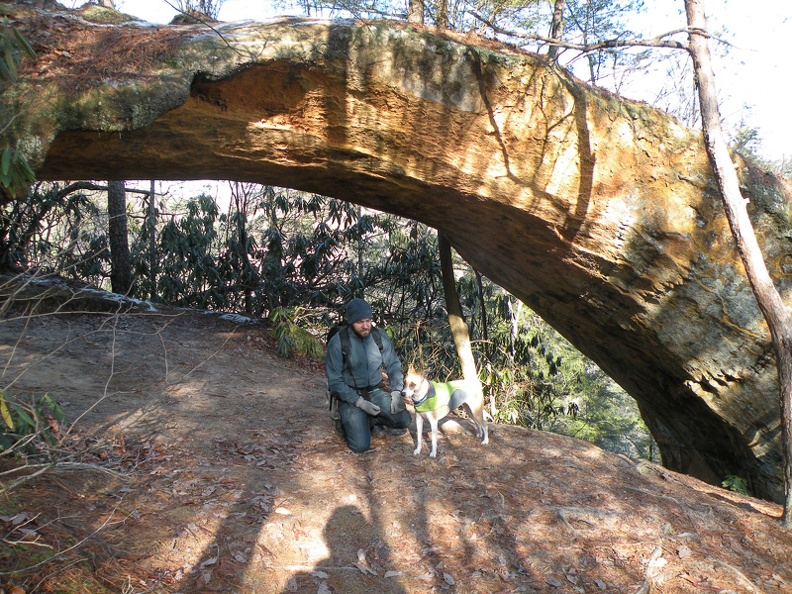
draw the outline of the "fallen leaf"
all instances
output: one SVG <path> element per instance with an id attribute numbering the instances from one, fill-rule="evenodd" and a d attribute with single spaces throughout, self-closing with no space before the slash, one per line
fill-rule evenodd
<path id="1" fill-rule="evenodd" d="M 216 552 L 216 554 L 210 557 L 201 563 L 199 567 L 200 569 L 204 569 L 206 567 L 214 565 L 219 559 L 219 548 L 217 545 L 213 545 L 213 548 Z"/>
<path id="2" fill-rule="evenodd" d="M 377 575 L 377 573 L 371 569 L 360 563 L 354 563 L 353 565 L 359 569 L 362 573 L 372 575 Z"/>
<path id="3" fill-rule="evenodd" d="M 17 530 L 21 533 L 21 540 L 30 542 L 38 540 L 39 536 L 36 530 L 29 529 L 25 528 L 21 528 Z"/>
<path id="4" fill-rule="evenodd" d="M 25 512 L 21 512 L 13 516 L 0 516 L 0 521 L 14 525 L 12 526 L 17 526 L 21 524 L 29 521 L 33 519 L 32 513 Z"/>
<path id="5" fill-rule="evenodd" d="M 574 585 L 578 585 L 579 581 L 578 577 L 569 573 L 565 573 L 566 578 L 570 583 Z"/>
<path id="6" fill-rule="evenodd" d="M 557 579 L 553 577 L 549 577 L 544 581 L 550 585 L 554 587 L 560 588 L 562 586 L 562 582 L 561 582 Z"/>

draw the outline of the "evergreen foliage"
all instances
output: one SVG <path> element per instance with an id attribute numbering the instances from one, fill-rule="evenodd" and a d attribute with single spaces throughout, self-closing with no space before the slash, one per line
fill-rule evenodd
<path id="1" fill-rule="evenodd" d="M 421 368 L 440 380 L 460 377 L 459 365 L 448 323 L 439 265 L 436 233 L 423 225 L 326 197 L 276 188 L 235 184 L 224 208 L 207 194 L 161 206 L 156 227 L 145 223 L 147 204 L 128 204 L 130 242 L 135 275 L 132 297 L 149 298 L 154 278 L 158 301 L 190 308 L 243 313 L 271 321 L 278 350 L 284 356 L 298 355 L 321 361 L 325 333 L 350 298 L 363 295 L 372 304 L 378 325 L 388 332 L 405 364 Z M 455 262 L 458 293 L 468 323 L 491 415 L 497 421 L 573 435 L 632 456 L 648 456 L 649 438 L 631 399 L 593 364 L 515 298 L 479 275 L 462 261 Z M 97 201 L 101 197 L 83 189 L 42 184 L 36 188 L 30 202 L 21 201 L 4 217 L 6 236 L 16 240 L 1 256 L 38 269 L 53 271 L 108 289 L 109 269 L 106 215 Z M 156 262 L 159 269 L 152 274 L 151 262 Z M 153 228 L 156 242 L 150 241 Z"/>
<path id="2" fill-rule="evenodd" d="M 39 463 L 48 460 L 48 447 L 57 444 L 59 428 L 65 421 L 65 417 L 59 405 L 48 394 L 30 399 L 30 402 L 24 402 L 20 397 L 8 397 L 0 390 L 0 454 L 11 454 L 16 457 Z"/>
<path id="3" fill-rule="evenodd" d="M 29 42 L 4 16 L 0 21 L 0 93 L 6 84 L 17 80 L 19 65 L 24 57 L 35 58 L 36 54 Z M 29 185 L 35 181 L 35 176 L 23 153 L 12 147 L 4 147 L 0 155 L 0 206 L 4 205 L 15 197 L 25 193 Z M 0 127 L 9 126 L 12 119 L 11 114 L 4 114 Z"/>

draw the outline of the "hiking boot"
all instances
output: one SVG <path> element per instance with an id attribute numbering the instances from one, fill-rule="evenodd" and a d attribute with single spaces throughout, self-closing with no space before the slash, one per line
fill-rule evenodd
<path id="1" fill-rule="evenodd" d="M 407 432 L 407 428 L 385 428 L 385 431 L 387 435 L 392 436 L 399 436 L 403 435 Z"/>
<path id="2" fill-rule="evenodd" d="M 379 425 L 374 425 L 371 430 L 371 438 L 377 439 L 384 438 L 386 434 L 385 428 Z"/>

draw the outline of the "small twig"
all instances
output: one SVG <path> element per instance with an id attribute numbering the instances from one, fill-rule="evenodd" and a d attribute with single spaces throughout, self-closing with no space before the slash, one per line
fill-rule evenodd
<path id="1" fill-rule="evenodd" d="M 634 594 L 648 594 L 651 590 L 654 580 L 651 574 L 654 562 L 662 556 L 662 547 L 658 545 L 652 553 L 648 561 L 645 574 L 646 578 L 644 582 Z"/>
<path id="2" fill-rule="evenodd" d="M 12 482 L 10 485 L 0 487 L 0 495 L 11 491 L 22 484 L 30 481 L 39 476 L 54 466 L 54 464 L 47 464 L 35 472 L 31 474 L 20 477 Z"/>
<path id="3" fill-rule="evenodd" d="M 40 543 L 35 540 L 9 540 L 8 538 L 4 538 L 2 542 L 11 546 L 18 545 L 36 546 L 49 549 L 54 550 L 54 546 L 44 543 Z M 37 535 L 37 538 L 40 538 L 40 535 Z"/>
<path id="4" fill-rule="evenodd" d="M 210 23 L 206 20 L 195 14 L 188 13 L 175 6 L 168 0 L 164 0 L 170 7 L 179 13 L 190 18 L 192 18 L 207 27 L 215 33 L 228 47 L 241 56 L 242 52 L 235 47 Z"/>
<path id="5" fill-rule="evenodd" d="M 564 523 L 572 534 L 576 536 L 578 533 L 576 529 L 572 526 L 566 518 L 563 509 L 558 509 L 557 514 L 558 518 Z"/>
<path id="6" fill-rule="evenodd" d="M 35 521 L 41 514 L 39 513 L 34 516 L 28 517 L 22 524 L 18 526 L 14 526 L 12 530 L 9 534 L 13 534 L 14 531 L 21 530 L 27 525 Z M 2 540 L 10 544 L 21 544 L 25 541 L 12 541 L 14 542 L 8 540 L 8 535 Z M 33 542 L 29 543 L 33 545 Z"/>
<path id="7" fill-rule="evenodd" d="M 190 375 L 216 356 L 216 355 L 222 351 L 225 346 L 231 339 L 239 328 L 241 326 L 235 326 L 228 335 L 224 341 L 216 350 L 195 366 L 189 371 L 184 375 L 184 379 L 190 376 Z"/>
<path id="8" fill-rule="evenodd" d="M 738 581 L 741 581 L 745 587 L 747 587 L 751 592 L 755 592 L 759 594 L 764 594 L 763 591 L 755 587 L 751 580 L 746 577 L 740 570 L 725 562 L 720 560 L 715 560 L 715 564 L 720 565 L 726 568 L 734 573 L 738 577 Z"/>
<path id="9" fill-rule="evenodd" d="M 123 482 L 130 480 L 126 475 L 110 469 L 94 464 L 79 462 L 61 461 L 38 465 L 25 465 L 2 472 L 0 476 L 17 472 L 21 472 L 33 468 L 38 468 L 35 472 L 22 476 L 15 480 L 11 484 L 4 486 L 0 486 L 0 495 L 4 493 L 9 492 L 23 484 L 27 483 L 48 471 L 54 472 L 63 471 L 73 471 L 77 470 L 86 471 L 94 471 L 109 475 Z"/>
<path id="10" fill-rule="evenodd" d="M 112 476 L 114 478 L 124 481 L 126 481 L 130 479 L 124 474 L 117 471 L 94 464 L 81 462 L 56 462 L 53 467 L 53 471 L 66 470 L 66 471 L 83 470 L 95 471 Z"/>
<path id="11" fill-rule="evenodd" d="M 109 524 L 117 510 L 120 508 L 116 506 L 105 521 L 95 530 L 89 535 L 67 548 L 57 552 L 45 560 L 23 569 L 24 570 L 4 571 L 0 571 L 0 576 L 6 576 L 19 573 L 21 571 L 28 571 L 45 565 L 51 563 L 55 559 L 73 550 L 80 548 L 83 544 L 87 542 L 102 530 Z"/>

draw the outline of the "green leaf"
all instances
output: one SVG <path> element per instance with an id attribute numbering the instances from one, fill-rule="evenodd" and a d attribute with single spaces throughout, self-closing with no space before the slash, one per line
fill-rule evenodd
<path id="1" fill-rule="evenodd" d="M 2 172 L 3 177 L 7 178 L 10 169 L 11 161 L 11 149 L 7 148 L 3 150 L 2 156 L 0 160 L 0 168 Z"/>
<path id="2" fill-rule="evenodd" d="M 21 425 L 20 432 L 25 433 L 34 430 L 36 426 L 36 424 L 32 417 L 24 409 L 19 406 L 12 404 L 10 408 L 13 408 L 20 420 Z"/>
<path id="3" fill-rule="evenodd" d="M 14 442 L 9 439 L 6 435 L 0 433 L 0 451 L 8 451 L 14 446 Z"/>
<path id="4" fill-rule="evenodd" d="M 12 75 L 11 71 L 7 67 L 4 61 L 0 60 L 0 79 L 12 81 L 14 77 Z"/>
<path id="5" fill-rule="evenodd" d="M 56 419 L 59 423 L 64 424 L 66 420 L 65 414 L 61 408 L 55 400 L 47 393 L 41 399 L 50 407 L 52 413 Z"/>
<path id="6" fill-rule="evenodd" d="M 32 58 L 36 58 L 36 53 L 28 41 L 25 37 L 20 31 L 13 27 L 12 26 L 12 30 L 17 43 L 28 56 Z"/>
<path id="7" fill-rule="evenodd" d="M 6 402 L 4 393 L 0 390 L 0 415 L 8 428 L 14 431 L 14 425 L 12 416 L 10 411 Z"/>
<path id="8" fill-rule="evenodd" d="M 23 179 L 28 183 L 33 183 L 36 181 L 36 177 L 26 158 L 22 155 L 17 154 L 17 164 L 22 174 Z"/>
<path id="9" fill-rule="evenodd" d="M 8 80 L 15 81 L 17 77 L 17 60 L 13 52 L 10 51 L 5 54 L 5 62 L 7 69 L 9 73 Z"/>

